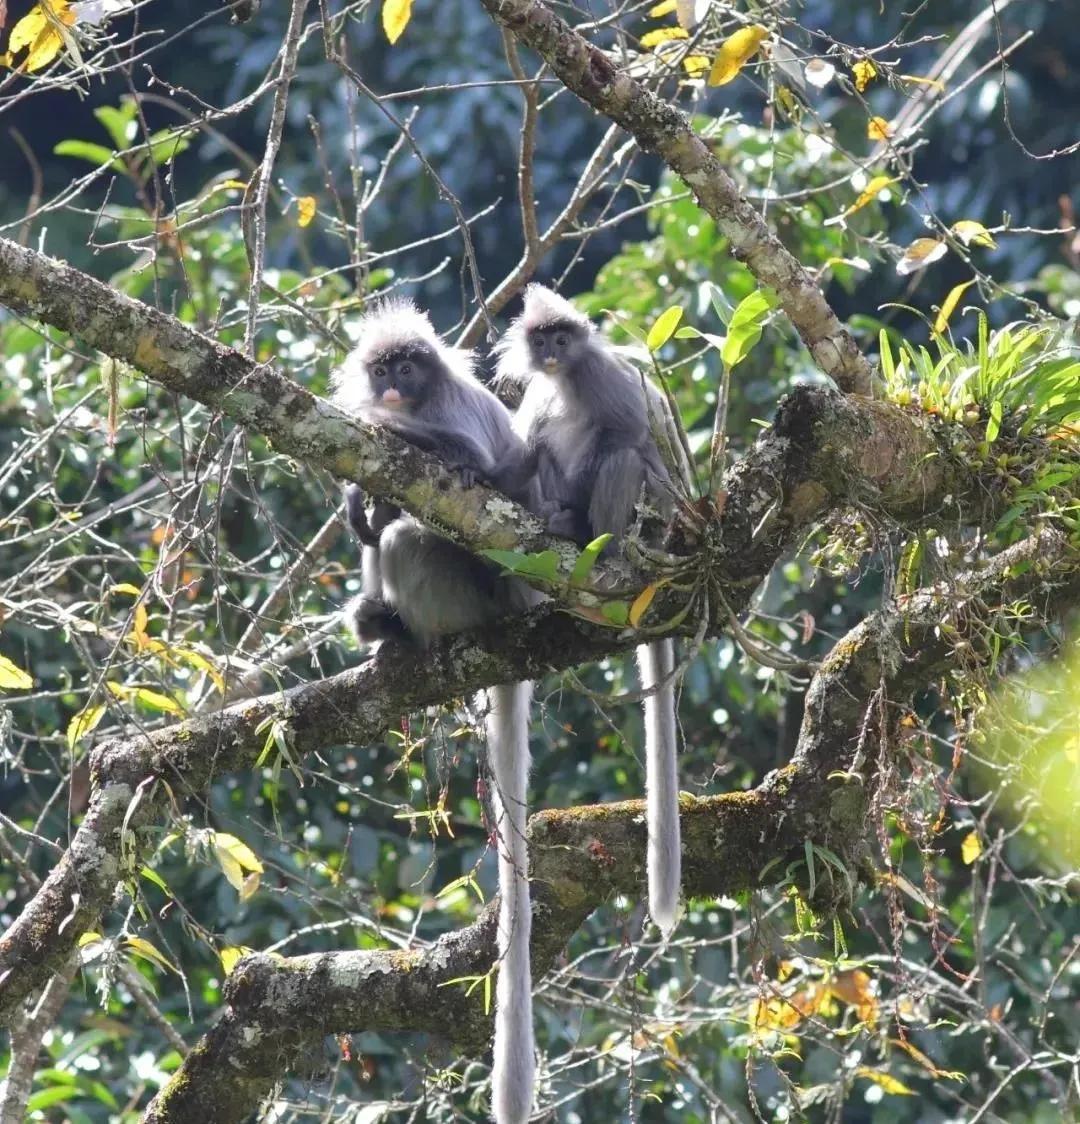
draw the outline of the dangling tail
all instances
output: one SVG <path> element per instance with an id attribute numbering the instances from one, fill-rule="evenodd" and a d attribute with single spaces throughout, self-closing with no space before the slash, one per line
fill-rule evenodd
<path id="1" fill-rule="evenodd" d="M 681 874 L 681 850 L 678 796 L 678 763 L 674 684 L 669 684 L 644 699 L 646 767 L 647 833 L 647 860 L 649 911 L 652 918 L 666 936 L 671 932 L 677 920 Z M 637 656 L 643 689 L 653 687 L 673 672 L 675 664 L 673 641 L 662 640 L 638 647 Z"/>
<path id="2" fill-rule="evenodd" d="M 492 1109 L 497 1124 L 525 1124 L 532 1108 L 535 1067 L 533 1041 L 530 957 L 531 905 L 528 883 L 528 859 L 525 833 L 527 814 L 526 798 L 529 769 L 528 724 L 532 684 L 527 682 L 490 689 L 487 725 L 488 748 L 494 780 L 494 805 L 498 851 L 500 906 L 498 925 L 499 972 L 497 977 Z"/>

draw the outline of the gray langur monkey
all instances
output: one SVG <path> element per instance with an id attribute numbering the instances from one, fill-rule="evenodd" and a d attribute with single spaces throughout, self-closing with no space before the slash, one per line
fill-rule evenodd
<path id="1" fill-rule="evenodd" d="M 382 424 L 456 468 L 465 487 L 481 479 L 528 504 L 537 491 L 525 460 L 525 445 L 514 431 L 508 409 L 472 375 L 472 354 L 444 345 L 427 317 L 408 301 L 387 302 L 361 319 L 358 343 L 334 378 L 334 404 L 370 423 Z M 500 576 L 497 569 L 385 502 L 377 502 L 369 521 L 362 491 L 352 484 L 346 494 L 348 518 L 363 546 L 363 592 L 346 607 L 345 616 L 357 639 L 363 642 L 399 637 L 426 646 L 436 637 L 476 627 L 534 604 L 539 596 L 521 581 Z M 493 687 L 486 694 L 486 736 L 492 773 L 500 897 L 492 1108 L 497 1124 L 525 1124 L 533 1105 L 534 1065 L 530 955 L 531 907 L 525 834 L 529 766 L 528 723 L 532 684 L 524 682 Z"/>
<path id="2" fill-rule="evenodd" d="M 590 320 L 555 292 L 536 284 L 527 287 L 523 311 L 499 344 L 498 378 L 525 382 L 525 393 L 514 420 L 536 471 L 544 504 L 556 512 L 548 516 L 551 529 L 586 543 L 606 531 L 620 538 L 629 527 L 643 490 L 664 516 L 670 515 L 675 488 L 653 433 L 662 433 L 677 476 L 685 483 L 690 473 L 666 401 L 659 391 L 602 339 Z M 666 639 L 639 646 L 637 656 L 643 688 L 654 691 L 644 699 L 648 852 L 649 914 L 666 935 L 674 928 L 678 914 L 681 866 L 675 690 L 672 682 L 654 689 L 674 673 L 674 643 Z"/>

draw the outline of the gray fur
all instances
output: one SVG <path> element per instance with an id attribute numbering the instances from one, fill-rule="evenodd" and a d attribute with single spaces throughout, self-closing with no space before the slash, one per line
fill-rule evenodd
<path id="1" fill-rule="evenodd" d="M 584 316 L 556 294 L 535 284 L 526 290 L 524 311 L 499 344 L 498 377 L 527 387 L 514 422 L 535 463 L 543 502 L 556 512 L 549 520 L 552 529 L 585 542 L 607 531 L 620 538 L 628 529 L 643 491 L 664 515 L 672 511 L 673 480 L 653 434 L 660 433 L 674 473 L 685 482 L 689 472 L 665 398 L 607 343 Z M 674 685 L 670 683 L 645 699 L 649 901 L 651 917 L 667 935 L 677 920 L 681 862 Z M 674 671 L 674 646 L 668 640 L 639 647 L 638 658 L 643 687 L 654 688 Z"/>
<path id="2" fill-rule="evenodd" d="M 335 380 L 335 402 L 370 422 L 387 425 L 408 440 L 463 468 L 468 468 L 524 502 L 534 502 L 537 494 L 526 459 L 524 443 L 514 430 L 508 410 L 471 374 L 471 357 L 441 344 L 427 317 L 410 304 L 395 302 L 363 319 L 358 345 Z M 500 961 L 497 985 L 492 1103 L 497 1124 L 525 1124 L 532 1106 L 534 1074 L 530 953 L 531 911 L 525 831 L 527 812 L 529 682 L 495 687 L 486 693 L 488 740 L 499 869 L 500 909 L 497 941 Z M 521 581 L 501 577 L 495 568 L 408 516 L 399 514 L 378 533 L 378 547 L 364 546 L 363 593 L 346 607 L 346 616 L 359 640 L 378 640 L 401 634 L 425 646 L 436 638 L 483 625 L 534 604 L 539 596 Z M 374 364 L 405 354 L 414 358 L 428 374 L 426 392 L 414 410 L 386 409 L 380 404 L 369 373 Z M 354 495 L 349 496 L 350 521 L 359 534 L 369 535 L 371 528 Z"/>

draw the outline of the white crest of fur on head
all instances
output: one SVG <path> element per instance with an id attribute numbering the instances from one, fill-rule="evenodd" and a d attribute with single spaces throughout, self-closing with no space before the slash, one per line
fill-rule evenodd
<path id="1" fill-rule="evenodd" d="M 541 284 L 533 283 L 526 287 L 523 312 L 511 325 L 494 349 L 497 357 L 496 385 L 519 385 L 529 381 L 534 373 L 527 338 L 531 331 L 556 323 L 568 322 L 592 334 L 597 330 L 590 320 L 563 297 Z"/>
<path id="2" fill-rule="evenodd" d="M 524 331 L 529 331 L 559 322 L 568 322 L 591 333 L 595 331 L 595 327 L 586 315 L 578 310 L 566 299 L 552 290 L 542 285 L 534 283 L 526 288 L 521 323 Z"/>
<path id="3" fill-rule="evenodd" d="M 434 352 L 455 378 L 473 379 L 473 353 L 443 344 L 426 312 L 421 311 L 409 298 L 396 297 L 384 300 L 363 315 L 358 323 L 357 344 L 331 378 L 332 401 L 340 408 L 351 413 L 360 412 L 373 404 L 372 386 L 367 374 L 369 366 L 382 357 L 403 351 L 419 344 Z"/>

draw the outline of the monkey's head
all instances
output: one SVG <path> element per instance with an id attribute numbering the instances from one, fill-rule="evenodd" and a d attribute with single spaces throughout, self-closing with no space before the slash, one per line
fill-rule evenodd
<path id="1" fill-rule="evenodd" d="M 413 413 L 428 399 L 436 388 L 440 379 L 446 377 L 446 371 L 435 352 L 421 341 L 372 356 L 366 368 L 373 402 L 385 409 Z"/>
<path id="2" fill-rule="evenodd" d="M 409 300 L 395 299 L 386 301 L 362 317 L 359 323 L 356 346 L 332 378 L 333 400 L 341 409 L 356 413 L 370 412 L 373 407 L 400 412 L 414 413 L 439 390 L 444 379 L 471 375 L 471 354 L 443 344 L 427 316 Z"/>
<path id="3" fill-rule="evenodd" d="M 591 346 L 595 330 L 589 319 L 571 305 L 567 300 L 543 286 L 536 284 L 527 287 L 523 313 L 516 325 L 528 357 L 529 367 L 555 377 L 574 371 L 587 349 Z"/>

